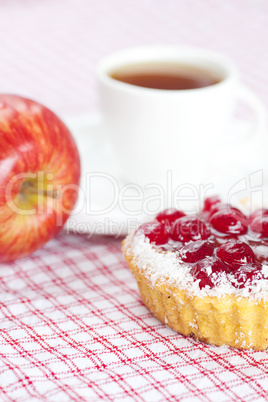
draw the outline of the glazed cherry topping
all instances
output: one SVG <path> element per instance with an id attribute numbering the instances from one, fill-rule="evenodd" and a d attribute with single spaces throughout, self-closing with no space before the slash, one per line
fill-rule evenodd
<path id="1" fill-rule="evenodd" d="M 234 275 L 233 280 L 233 284 L 236 288 L 240 289 L 244 287 L 248 282 L 248 284 L 255 280 L 259 279 L 263 279 L 263 277 L 261 271 L 261 265 L 255 263 L 253 264 L 244 266 L 237 270 Z"/>
<path id="2" fill-rule="evenodd" d="M 217 274 L 224 271 L 228 273 L 228 267 L 224 266 L 226 265 L 221 262 L 222 261 L 216 260 L 212 257 L 209 257 L 197 262 L 193 267 L 191 270 L 191 273 L 196 280 L 200 279 L 199 285 L 200 289 L 201 289 L 207 285 L 211 288 L 214 286 L 212 280 L 211 276 L 216 273 Z"/>
<path id="3" fill-rule="evenodd" d="M 216 195 L 209 197 L 205 199 L 204 203 L 204 207 L 202 211 L 204 212 L 208 212 L 210 211 L 212 207 L 221 202 L 221 199 Z"/>
<path id="4" fill-rule="evenodd" d="M 250 229 L 254 232 L 258 233 L 264 238 L 268 238 L 268 215 L 259 215 L 254 218 L 250 225 Z"/>
<path id="5" fill-rule="evenodd" d="M 258 209 L 248 218 L 237 208 L 221 202 L 217 195 L 206 199 L 202 212 L 196 216 L 186 216 L 184 212 L 173 209 L 168 209 L 158 214 L 155 221 L 143 224 L 140 229 L 153 245 L 161 253 L 176 253 L 178 260 L 188 268 L 195 279 L 199 281 L 199 285 L 201 289 L 206 286 L 212 288 L 225 281 L 229 281 L 235 288 L 240 289 L 253 283 L 255 279 L 265 279 L 262 273 L 262 263 L 268 265 L 268 209 Z"/>
<path id="6" fill-rule="evenodd" d="M 157 221 L 161 222 L 167 224 L 165 225 L 171 224 L 178 219 L 186 215 L 184 212 L 177 210 L 173 208 L 169 208 L 171 209 L 167 209 L 160 213 L 156 216 Z"/>
<path id="7" fill-rule="evenodd" d="M 247 218 L 241 214 L 229 208 L 224 208 L 213 214 L 210 218 L 210 222 L 214 229 L 222 233 L 229 234 L 238 235 L 242 235 L 247 233 L 248 229 L 247 222 Z"/>
<path id="8" fill-rule="evenodd" d="M 232 212 L 236 213 L 239 216 L 247 220 L 246 216 L 238 209 L 234 207 L 224 203 L 218 203 L 214 205 L 210 208 L 209 217 L 212 217 L 215 213 L 223 210 Z"/>
<path id="9" fill-rule="evenodd" d="M 244 265 L 248 265 L 254 262 L 255 258 L 254 253 L 250 246 L 244 242 L 234 240 L 230 240 L 225 243 L 218 248 L 216 252 L 217 257 L 232 270 L 235 270 L 239 268 Z"/>
<path id="10" fill-rule="evenodd" d="M 213 286 L 213 284 L 210 278 L 209 279 L 209 274 L 205 271 L 199 269 L 201 268 L 197 265 L 191 269 L 191 273 L 193 277 L 197 280 L 199 280 L 199 288 L 201 289 L 207 286 L 210 288 L 214 287 Z"/>
<path id="11" fill-rule="evenodd" d="M 170 235 L 171 239 L 185 243 L 190 241 L 205 240 L 209 237 L 211 233 L 209 229 L 206 225 L 205 222 L 199 219 L 192 217 L 185 216 L 176 220 L 171 228 Z"/>
<path id="12" fill-rule="evenodd" d="M 212 255 L 214 251 L 214 246 L 210 243 L 206 241 L 200 240 L 186 244 L 179 251 L 179 257 L 183 262 L 194 263 L 205 258 L 205 257 L 212 256 Z"/>
<path id="13" fill-rule="evenodd" d="M 258 209 L 254 211 L 250 216 L 250 222 L 251 222 L 257 217 L 264 216 L 268 216 L 268 209 Z"/>
<path id="14" fill-rule="evenodd" d="M 169 234 L 167 229 L 163 223 L 156 221 L 152 221 L 154 222 L 148 222 L 142 225 L 139 229 L 143 231 L 144 235 L 150 240 L 150 242 L 155 244 L 156 245 L 162 245 L 167 243 L 169 239 Z"/>

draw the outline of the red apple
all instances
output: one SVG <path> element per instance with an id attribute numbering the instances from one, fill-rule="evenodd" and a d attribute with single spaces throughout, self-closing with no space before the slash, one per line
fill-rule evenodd
<path id="1" fill-rule="evenodd" d="M 80 163 L 79 154 L 74 140 L 69 130 L 55 114 L 37 102 L 14 95 L 0 95 L 0 262 L 6 262 L 27 256 L 42 246 L 59 232 L 73 209 L 77 200 L 80 175 Z"/>

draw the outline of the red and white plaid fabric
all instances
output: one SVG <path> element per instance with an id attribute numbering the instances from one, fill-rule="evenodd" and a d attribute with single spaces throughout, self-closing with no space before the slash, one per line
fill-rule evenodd
<path id="1" fill-rule="evenodd" d="M 1 267 L 0 292 L 1 300 L 0 315 L 0 401 L 28 401 L 32 399 L 44 399 L 50 401 L 96 401 L 101 399 L 109 401 L 212 401 L 254 401 L 268 398 L 268 356 L 266 352 L 241 351 L 225 348 L 211 347 L 179 335 L 159 322 L 143 305 L 135 281 L 122 258 L 120 241 L 110 238 L 89 238 L 63 234 L 29 258 Z"/>
<path id="2" fill-rule="evenodd" d="M 211 347 L 179 335 L 159 322 L 143 305 L 135 281 L 122 258 L 120 240 L 109 237 L 90 237 L 63 233 L 29 258 L 0 266 L 0 400 L 23 402 L 40 400 L 53 401 L 165 401 L 268 401 L 268 353 Z M 220 51 L 232 58 L 241 72 L 242 78 L 268 105 L 268 54 L 267 49 L 268 27 L 268 2 L 264 0 L 226 0 L 222 1 L 176 0 L 158 1 L 148 0 L 0 0 L 0 91 L 22 94 L 38 100 L 66 117 L 93 112 L 97 107 L 94 71 L 97 62 L 107 53 L 128 46 L 160 43 L 183 44 L 201 46 Z"/>

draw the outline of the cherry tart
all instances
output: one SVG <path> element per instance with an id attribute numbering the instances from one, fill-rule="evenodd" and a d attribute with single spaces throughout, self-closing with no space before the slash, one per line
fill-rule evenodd
<path id="1" fill-rule="evenodd" d="M 130 268 L 136 277 L 141 295 L 145 304 L 157 318 L 183 335 L 190 335 L 209 344 L 224 345 L 245 349 L 265 350 L 268 346 L 268 209 L 257 210 L 248 217 L 238 209 L 221 201 L 216 195 L 205 200 L 203 210 L 193 217 L 172 208 L 159 213 L 153 221 L 142 224 L 133 235 L 129 235 L 123 243 L 123 253 Z"/>

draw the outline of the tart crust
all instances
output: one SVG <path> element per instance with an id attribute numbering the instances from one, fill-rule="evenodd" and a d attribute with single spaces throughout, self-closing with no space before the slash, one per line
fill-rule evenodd
<path id="1" fill-rule="evenodd" d="M 246 349 L 265 350 L 268 346 L 268 300 L 252 300 L 246 297 L 237 296 L 234 294 L 227 294 L 221 297 L 211 296 L 199 297 L 190 293 L 188 289 L 180 288 L 164 281 L 158 281 L 154 282 L 150 275 L 150 266 L 139 266 L 137 259 L 132 250 L 131 238 L 129 235 L 123 242 L 123 254 L 129 267 L 136 278 L 142 299 L 147 308 L 161 321 L 168 326 L 179 333 L 186 336 L 192 336 L 196 339 L 208 344 L 220 346 L 224 345 L 234 347 L 240 349 Z"/>

